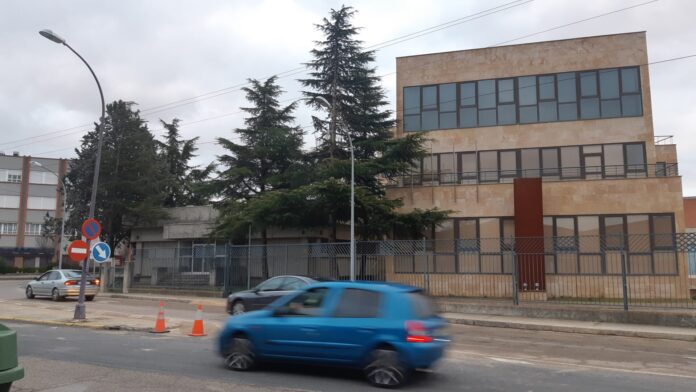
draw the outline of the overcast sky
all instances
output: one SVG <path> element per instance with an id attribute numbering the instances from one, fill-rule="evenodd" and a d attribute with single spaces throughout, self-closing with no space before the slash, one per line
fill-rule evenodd
<path id="1" fill-rule="evenodd" d="M 366 1 L 183 1 L 3 0 L 0 4 L 0 151 L 47 157 L 72 157 L 81 136 L 99 114 L 98 93 L 87 70 L 70 51 L 39 36 L 38 31 L 48 27 L 62 36 L 91 63 L 101 81 L 107 101 L 119 99 L 136 101 L 157 136 L 162 135 L 159 119 L 169 121 L 175 117 L 181 119 L 184 137 L 200 136 L 199 163 L 211 162 L 222 150 L 212 142 L 218 136 L 231 137 L 233 128 L 243 125 L 239 107 L 245 104 L 244 95 L 234 87 L 250 78 L 262 78 L 298 68 L 308 57 L 314 41 L 322 37 L 313 25 L 344 2 L 358 9 L 354 24 L 363 28 L 359 37 L 370 46 L 511 2 L 511 0 L 424 1 L 420 0 Z M 396 56 L 484 47 L 630 6 L 644 3 L 649 0 L 534 0 L 501 12 L 378 50 L 376 65 L 390 100 L 394 102 Z M 646 30 L 650 62 L 696 53 L 696 0 L 661 0 L 636 8 L 515 41 L 519 43 Z M 650 66 L 655 135 L 675 135 L 685 195 L 696 195 L 696 138 L 691 135 L 696 121 L 696 57 Z M 300 72 L 279 79 L 286 92 L 283 99 L 299 98 L 301 89 L 295 79 L 305 76 Z M 309 125 L 309 112 L 303 107 L 297 114 L 298 125 Z M 202 98 L 176 105 L 161 106 L 198 96 Z M 306 143 L 315 143 L 310 132 Z"/>

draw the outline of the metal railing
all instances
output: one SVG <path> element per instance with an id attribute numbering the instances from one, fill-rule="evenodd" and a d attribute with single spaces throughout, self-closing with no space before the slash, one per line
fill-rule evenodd
<path id="1" fill-rule="evenodd" d="M 674 144 L 673 139 L 673 135 L 655 135 L 654 138 L 654 144 L 657 145 L 669 145 Z"/>
<path id="2" fill-rule="evenodd" d="M 411 240 L 365 241 L 357 243 L 356 274 L 358 280 L 395 282 L 419 287 L 432 295 L 448 297 L 505 298 L 515 303 L 537 301 L 561 303 L 618 306 L 638 306 L 696 308 L 689 281 L 690 268 L 696 270 L 696 233 L 675 234 L 580 236 L 525 238 L 487 238 L 444 240 Z M 142 255 L 133 267 L 132 288 L 210 291 L 220 295 L 253 287 L 271 277 L 283 275 L 298 275 L 337 280 L 348 280 L 350 272 L 350 247 L 348 243 L 306 243 L 302 244 L 241 246 L 235 245 L 217 246 L 215 252 L 206 256 L 205 251 L 194 257 L 182 255 L 170 248 L 159 248 Z"/>
<path id="3" fill-rule="evenodd" d="M 659 163 L 658 164 L 616 165 L 571 167 L 507 170 L 488 170 L 468 172 L 431 172 L 419 173 L 397 176 L 386 181 L 386 187 L 436 186 L 476 184 L 512 183 L 517 178 L 542 178 L 542 180 L 551 182 L 560 181 L 595 180 L 613 179 L 670 177 L 679 176 L 678 163 Z"/>

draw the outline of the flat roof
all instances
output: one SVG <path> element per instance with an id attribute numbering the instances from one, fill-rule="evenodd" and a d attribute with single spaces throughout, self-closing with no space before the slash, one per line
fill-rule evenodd
<path id="1" fill-rule="evenodd" d="M 478 50 L 495 48 L 516 47 L 514 46 L 534 45 L 543 43 L 558 42 L 565 41 L 586 39 L 591 38 L 596 38 L 616 36 L 636 34 L 646 33 L 646 31 L 641 31 L 627 32 L 621 33 L 598 35 L 569 38 L 545 41 L 539 41 L 517 44 L 502 45 L 498 45 L 483 47 L 448 51 L 440 52 L 433 52 L 420 54 L 401 56 L 397 56 L 396 59 L 422 56 L 426 56 L 450 53 L 473 51 Z"/>

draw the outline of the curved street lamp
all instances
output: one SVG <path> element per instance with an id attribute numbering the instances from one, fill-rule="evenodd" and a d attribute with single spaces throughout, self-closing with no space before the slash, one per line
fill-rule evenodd
<path id="1" fill-rule="evenodd" d="M 56 43 L 64 45 L 71 51 L 86 65 L 93 77 L 97 85 L 99 91 L 101 102 L 101 115 L 98 130 L 98 138 L 97 151 L 95 161 L 93 182 L 92 185 L 89 209 L 89 218 L 93 218 L 95 213 L 96 199 L 103 141 L 105 114 L 105 103 L 102 89 L 98 79 L 92 68 L 85 59 L 66 42 L 67 41 L 50 30 L 46 29 L 39 32 L 40 35 Z M 88 258 L 83 261 L 80 284 L 79 299 L 75 308 L 74 319 L 83 320 L 86 318 L 85 300 L 85 292 Z"/>
<path id="2" fill-rule="evenodd" d="M 356 246 L 355 241 L 355 187 L 354 170 L 355 166 L 354 151 L 351 134 L 348 132 L 341 118 L 341 122 L 344 128 L 346 136 L 349 142 L 351 162 L 351 185 L 350 208 L 350 280 L 354 281 L 356 277 L 355 272 Z M 334 108 L 328 100 L 320 96 L 316 96 L 313 100 L 328 110 L 331 114 L 332 121 L 330 125 L 333 129 L 331 131 L 332 133 L 335 129 L 334 118 Z"/>

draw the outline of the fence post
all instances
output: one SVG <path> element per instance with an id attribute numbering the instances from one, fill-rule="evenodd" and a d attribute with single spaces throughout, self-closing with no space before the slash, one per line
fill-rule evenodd
<path id="1" fill-rule="evenodd" d="M 230 288 L 229 284 L 231 264 L 231 257 L 229 243 L 225 243 L 225 256 L 223 270 L 223 297 L 229 295 Z"/>
<path id="2" fill-rule="evenodd" d="M 513 294 L 512 292 L 513 305 L 519 306 L 519 299 L 518 280 L 517 257 L 516 251 L 511 251 L 512 259 L 512 286 Z"/>
<path id="3" fill-rule="evenodd" d="M 627 270 L 626 266 L 627 260 L 626 253 L 625 249 L 621 251 L 621 262 L 622 280 L 623 302 L 623 307 L 625 311 L 628 311 L 628 293 L 627 274 Z"/>
<path id="4" fill-rule="evenodd" d="M 251 289 L 250 288 L 251 270 L 251 265 L 250 261 L 251 255 L 251 245 L 250 243 L 247 247 L 247 269 L 246 267 L 247 273 L 247 290 Z"/>

